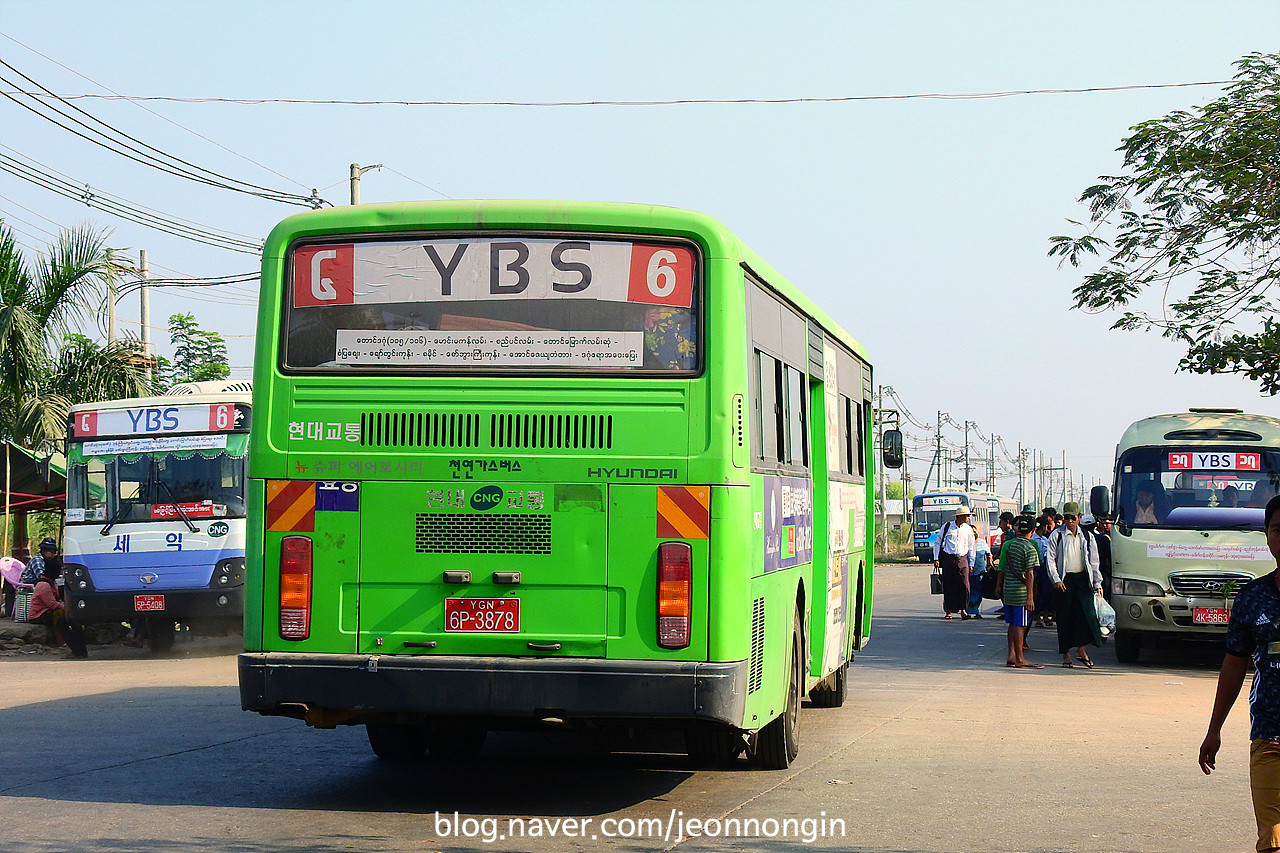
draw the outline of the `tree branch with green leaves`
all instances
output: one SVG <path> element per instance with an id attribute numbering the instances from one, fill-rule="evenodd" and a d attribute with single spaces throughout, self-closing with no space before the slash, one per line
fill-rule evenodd
<path id="1" fill-rule="evenodd" d="M 1076 268 L 1097 258 L 1101 265 L 1073 290 L 1074 308 L 1092 313 L 1122 311 L 1112 329 L 1154 331 L 1187 347 L 1178 369 L 1198 373 L 1239 373 L 1256 382 L 1266 394 L 1280 392 L 1280 318 L 1274 290 L 1280 267 L 1280 55 L 1252 53 L 1235 62 L 1237 72 L 1221 98 L 1189 111 L 1178 111 L 1133 127 L 1118 149 L 1123 155 L 1123 174 L 1102 177 L 1078 199 L 1090 210 L 1088 223 L 1069 220 L 1082 233 L 1050 237 L 1049 255 Z M 1159 311 L 1135 304 L 1148 295 L 1159 295 Z"/>

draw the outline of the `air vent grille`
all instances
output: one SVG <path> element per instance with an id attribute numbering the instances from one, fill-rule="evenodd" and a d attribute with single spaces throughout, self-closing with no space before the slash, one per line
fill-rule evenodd
<path id="1" fill-rule="evenodd" d="M 1243 572 L 1200 571 L 1174 574 L 1169 577 L 1174 590 L 1179 596 L 1206 598 L 1220 596 L 1223 585 L 1229 582 L 1237 583 L 1237 589 L 1252 580 L 1253 576 Z"/>
<path id="2" fill-rule="evenodd" d="M 765 631 L 765 598 L 758 598 L 753 603 L 753 609 L 751 627 L 751 639 L 748 681 L 748 695 L 755 692 L 762 686 Z"/>
<path id="3" fill-rule="evenodd" d="M 613 416 L 609 415 L 552 415 L 530 414 L 496 414 L 491 417 L 491 445 L 496 448 L 596 449 L 608 449 L 612 447 Z"/>
<path id="4" fill-rule="evenodd" d="M 480 416 L 476 414 L 442 413 L 391 413 L 377 412 L 361 414 L 361 445 L 373 447 L 420 447 L 429 448 L 478 447 L 480 443 Z"/>
<path id="5" fill-rule="evenodd" d="M 549 555 L 551 551 L 551 515 L 507 514 L 480 515 L 419 513 L 416 517 L 415 548 L 416 553 L 451 554 L 504 554 Z"/>

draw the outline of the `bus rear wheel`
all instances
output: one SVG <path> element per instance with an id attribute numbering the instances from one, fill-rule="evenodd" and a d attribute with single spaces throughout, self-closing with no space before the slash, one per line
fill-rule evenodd
<path id="1" fill-rule="evenodd" d="M 700 768 L 728 768 L 734 765 L 744 746 L 741 735 L 735 730 L 717 727 L 693 725 L 685 730 L 686 750 L 692 764 Z"/>
<path id="2" fill-rule="evenodd" d="M 421 758 L 427 747 L 421 728 L 417 725 L 378 723 L 366 723 L 366 732 L 369 743 L 373 751 L 380 759 L 391 760 L 408 760 Z"/>
<path id="3" fill-rule="evenodd" d="M 798 755 L 799 747 L 799 717 L 804 666 L 803 662 L 802 626 L 798 611 L 795 615 L 789 665 L 790 674 L 785 706 L 781 714 L 758 732 L 754 759 L 761 769 L 772 770 L 787 769 Z"/>
<path id="4" fill-rule="evenodd" d="M 488 733 L 487 729 L 461 721 L 431 723 L 424 727 L 422 737 L 427 751 L 433 759 L 443 761 L 458 761 L 472 759 L 478 756 L 482 749 Z"/>
<path id="5" fill-rule="evenodd" d="M 847 695 L 847 664 L 843 664 L 823 681 L 813 687 L 808 694 L 811 701 L 816 707 L 829 708 L 837 708 L 843 706 Z"/>

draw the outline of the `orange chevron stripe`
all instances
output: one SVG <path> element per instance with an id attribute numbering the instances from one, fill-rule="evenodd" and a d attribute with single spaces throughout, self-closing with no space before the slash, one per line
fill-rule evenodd
<path id="1" fill-rule="evenodd" d="M 697 487 L 658 487 L 656 495 L 657 513 L 657 537 L 662 538 L 709 539 L 709 515 L 710 487 Z"/>
<path id="2" fill-rule="evenodd" d="M 267 481 L 267 530 L 277 532 L 314 532 L 314 527 L 316 498 L 315 481 Z"/>

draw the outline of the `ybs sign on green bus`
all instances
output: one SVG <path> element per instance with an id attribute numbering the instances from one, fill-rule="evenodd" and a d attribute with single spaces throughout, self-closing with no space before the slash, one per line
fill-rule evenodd
<path id="1" fill-rule="evenodd" d="M 315 726 L 364 725 L 374 752 L 383 757 L 457 757 L 481 750 L 487 731 L 535 726 L 679 728 L 695 762 L 730 765 L 746 754 L 760 767 L 786 768 L 798 754 L 800 697 L 828 707 L 845 701 L 848 663 L 869 638 L 871 621 L 871 368 L 866 353 L 839 325 L 713 218 L 692 212 L 648 206 L 553 202 L 441 202 L 352 207 L 304 213 L 278 225 L 265 245 L 256 360 L 245 650 L 239 661 L 242 706 L 262 714 L 298 717 Z M 319 498 L 321 488 L 338 479 L 358 490 L 358 501 L 338 507 Z"/>

